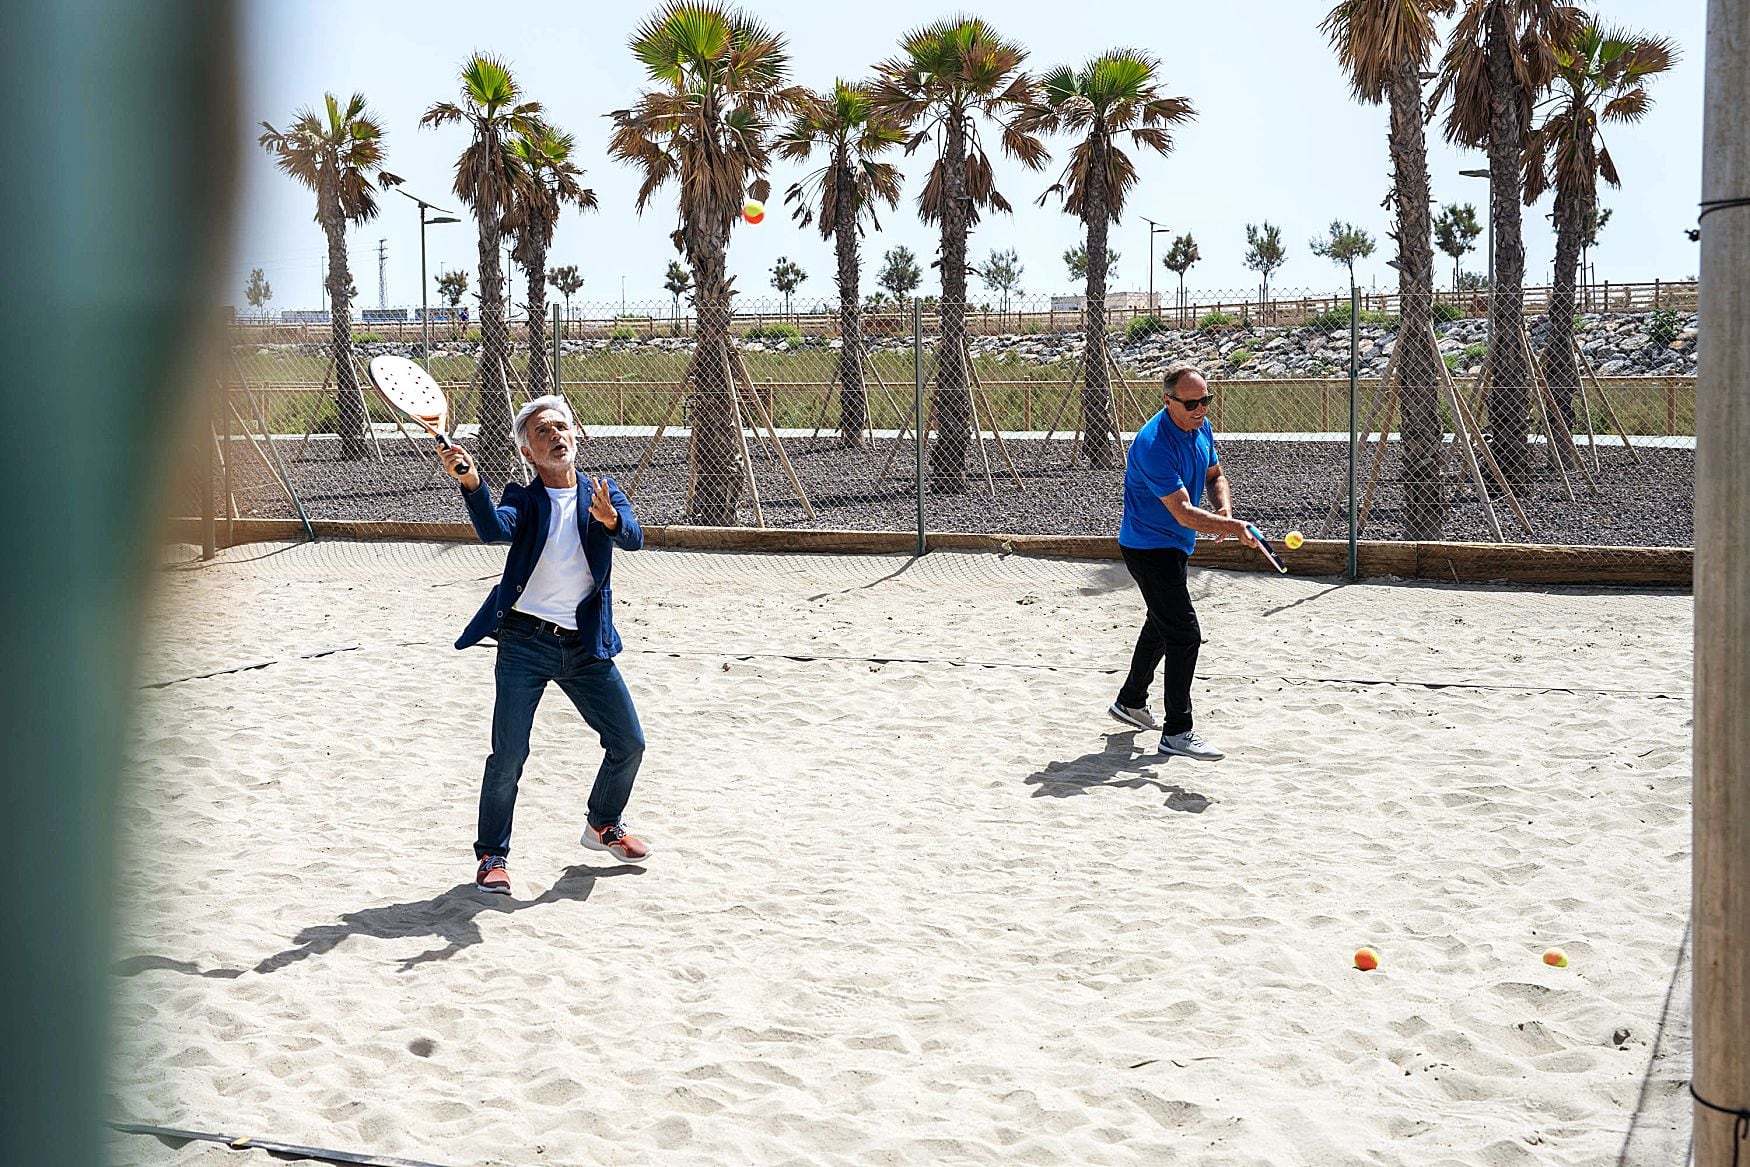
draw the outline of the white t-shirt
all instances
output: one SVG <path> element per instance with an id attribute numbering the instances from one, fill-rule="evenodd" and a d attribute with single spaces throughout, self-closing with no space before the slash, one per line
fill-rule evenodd
<path id="1" fill-rule="evenodd" d="M 571 630 L 576 630 L 577 608 L 593 589 L 594 581 L 584 553 L 579 522 L 580 485 L 567 488 L 545 487 L 551 502 L 551 515 L 547 537 L 532 574 L 522 593 L 513 606 L 517 610 Z"/>

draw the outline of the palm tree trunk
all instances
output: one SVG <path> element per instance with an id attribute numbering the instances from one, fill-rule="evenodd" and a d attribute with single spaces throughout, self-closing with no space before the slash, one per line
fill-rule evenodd
<path id="1" fill-rule="evenodd" d="M 731 289 L 726 273 L 726 251 L 734 208 L 714 208 L 685 219 L 682 238 L 693 270 L 697 319 L 693 389 L 689 405 L 699 477 L 694 497 L 694 521 L 706 526 L 734 526 L 744 473 L 731 336 Z"/>
<path id="2" fill-rule="evenodd" d="M 1528 448 L 1531 360 L 1524 333 L 1523 287 L 1525 256 L 1521 219 L 1523 126 L 1520 93 L 1514 71 L 1516 50 L 1503 5 L 1493 5 L 1486 32 L 1486 68 L 1489 80 L 1491 108 L 1489 142 L 1490 197 L 1495 269 L 1489 290 L 1493 307 L 1488 414 L 1496 458 L 1516 492 L 1529 487 L 1530 467 Z"/>
<path id="3" fill-rule="evenodd" d="M 835 225 L 835 236 L 840 304 L 839 315 L 841 346 L 838 358 L 838 378 L 840 389 L 840 444 L 848 448 L 862 448 L 868 423 L 867 401 L 863 378 L 855 174 L 846 148 L 841 145 L 835 162 L 837 219 Z"/>
<path id="4" fill-rule="evenodd" d="M 512 417 L 507 394 L 507 371 L 509 359 L 509 342 L 504 303 L 504 284 L 500 261 L 500 233 L 497 227 L 498 213 L 496 207 L 476 207 L 480 277 L 480 315 L 481 339 L 477 357 L 481 389 L 479 446 L 484 463 L 507 476 L 515 466 L 518 455 L 511 434 Z"/>
<path id="5" fill-rule="evenodd" d="M 528 345 L 528 359 L 526 381 L 530 398 L 548 393 L 548 366 L 544 279 L 546 249 L 536 240 L 530 240 L 528 246 L 530 254 L 526 274 L 529 319 L 527 327 Z"/>
<path id="6" fill-rule="evenodd" d="M 963 493 L 967 485 L 965 461 L 970 439 L 971 404 L 966 356 L 966 265 L 968 225 L 965 176 L 965 141 L 967 113 L 961 109 L 952 109 L 946 119 L 944 198 L 941 220 L 942 336 L 934 403 L 938 437 L 929 458 L 932 490 L 938 493 Z"/>
<path id="7" fill-rule="evenodd" d="M 337 428 L 342 460 L 357 460 L 365 455 L 368 445 L 368 416 L 355 368 L 350 327 L 350 290 L 352 285 L 345 241 L 345 221 L 339 209 L 337 196 L 325 190 L 324 196 L 333 205 L 325 205 L 322 221 L 328 248 L 328 290 L 330 302 L 331 340 L 337 398 Z"/>
<path id="8" fill-rule="evenodd" d="M 1106 299 L 1109 216 L 1104 182 L 1108 148 L 1103 132 L 1095 131 L 1089 163 L 1090 178 L 1083 206 L 1086 232 L 1085 334 L 1082 404 L 1084 447 L 1091 467 L 1110 470 L 1120 464 L 1119 449 L 1114 425 L 1106 327 Z"/>
<path id="9" fill-rule="evenodd" d="M 1405 536 L 1414 540 L 1439 538 L 1447 506 L 1441 481 L 1443 430 L 1439 409 L 1440 355 L 1431 333 L 1434 271 L 1426 148 L 1418 63 L 1408 58 L 1396 68 L 1391 79 L 1389 150 L 1392 158 L 1398 222 L 1400 303 L 1399 356 L 1398 364 Z"/>
<path id="10" fill-rule="evenodd" d="M 1576 399 L 1579 393 L 1579 372 L 1573 345 L 1577 266 L 1581 249 L 1588 192 L 1558 189 L 1554 204 L 1554 216 L 1557 230 L 1555 262 L 1548 317 L 1548 332 L 1544 354 L 1544 371 L 1559 411 L 1570 435 L 1574 428 Z"/>

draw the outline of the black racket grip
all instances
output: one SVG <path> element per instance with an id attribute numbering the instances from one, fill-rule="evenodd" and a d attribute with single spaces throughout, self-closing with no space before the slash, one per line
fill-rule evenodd
<path id="1" fill-rule="evenodd" d="M 465 475 L 470 472 L 471 466 L 465 459 L 456 466 L 456 475 L 459 476 Z M 436 434 L 435 439 L 440 446 L 444 448 L 451 448 L 452 444 L 443 434 Z"/>

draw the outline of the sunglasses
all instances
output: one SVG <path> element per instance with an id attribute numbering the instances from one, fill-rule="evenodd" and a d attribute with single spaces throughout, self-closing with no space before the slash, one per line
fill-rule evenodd
<path id="1" fill-rule="evenodd" d="M 1208 407 L 1213 400 L 1213 395 L 1209 394 L 1197 399 L 1182 399 L 1170 395 L 1168 399 L 1177 403 L 1188 412 L 1194 412 Z"/>

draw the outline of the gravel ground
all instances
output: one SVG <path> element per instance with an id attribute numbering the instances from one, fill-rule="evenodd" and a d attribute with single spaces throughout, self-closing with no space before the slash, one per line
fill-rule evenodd
<path id="1" fill-rule="evenodd" d="M 1534 532 L 1526 536 L 1506 506 L 1496 503 L 1507 540 L 1561 545 L 1692 546 L 1694 451 L 1680 448 L 1646 447 L 1637 466 L 1623 449 L 1601 449 L 1596 494 L 1575 474 L 1572 502 L 1554 469 L 1540 464 L 1525 508 Z M 959 495 L 925 494 L 926 521 L 931 530 L 1029 534 L 1112 535 L 1118 530 L 1122 473 L 1067 466 L 1067 442 L 1014 441 L 1006 444 L 1022 485 L 1017 487 L 996 445 L 987 441 L 996 494 L 987 485 L 976 444 L 969 452 L 969 488 Z M 902 443 L 884 480 L 881 474 L 893 443 L 881 440 L 873 453 L 841 450 L 825 437 L 785 441 L 787 450 L 816 513 L 811 522 L 802 511 L 778 461 L 755 444 L 752 449 L 766 526 L 883 530 L 915 530 L 914 445 Z M 311 518 L 443 522 L 467 520 L 458 492 L 437 473 L 428 451 L 398 440 L 383 445 L 384 457 L 345 463 L 332 442 L 312 443 L 296 458 L 294 442 L 282 449 L 295 489 Z M 1235 439 L 1220 444 L 1239 512 L 1270 533 L 1296 529 L 1316 538 L 1346 475 L 1346 443 Z M 655 524 L 682 522 L 688 477 L 686 439 L 666 438 L 637 485 L 633 500 L 642 521 Z M 292 509 L 255 454 L 244 448 L 233 462 L 239 513 L 247 517 L 295 517 Z M 1461 541 L 1488 541 L 1493 537 L 1457 457 L 1449 457 L 1445 473 L 1451 504 L 1444 537 Z M 641 438 L 597 438 L 582 447 L 581 465 L 628 486 L 648 442 Z M 1389 448 L 1365 538 L 1403 538 L 1396 443 Z M 198 493 L 192 481 L 180 487 L 178 514 L 199 514 Z M 754 526 L 753 507 L 744 492 L 740 522 Z M 1373 453 L 1367 448 L 1358 472 L 1364 485 Z"/>

